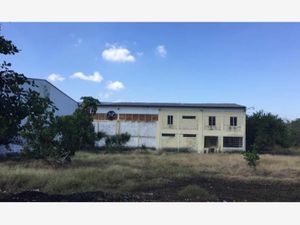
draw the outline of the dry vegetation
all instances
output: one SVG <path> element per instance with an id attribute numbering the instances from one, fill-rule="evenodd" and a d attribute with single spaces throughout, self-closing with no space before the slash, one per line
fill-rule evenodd
<path id="1" fill-rule="evenodd" d="M 78 192 L 100 191 L 113 192 L 130 192 L 143 189 L 153 189 L 163 187 L 171 182 L 186 179 L 193 179 L 199 177 L 219 178 L 229 180 L 236 180 L 248 182 L 265 181 L 291 183 L 300 183 L 300 156 L 280 156 L 262 155 L 256 170 L 248 167 L 243 157 L 239 154 L 203 154 L 181 153 L 177 154 L 137 153 L 110 154 L 79 152 L 74 158 L 71 164 L 63 168 L 53 168 L 42 161 L 4 161 L 0 163 L 0 191 L 14 193 L 29 190 L 38 190 L 52 194 L 68 194 Z"/>

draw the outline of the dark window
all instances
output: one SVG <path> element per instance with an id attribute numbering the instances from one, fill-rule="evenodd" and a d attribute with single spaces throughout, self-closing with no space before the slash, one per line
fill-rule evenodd
<path id="1" fill-rule="evenodd" d="M 183 137 L 196 137 L 196 134 L 183 134 Z"/>
<path id="2" fill-rule="evenodd" d="M 244 146 L 243 145 L 243 137 L 223 137 L 223 146 L 226 147 L 236 147 L 236 148 Z"/>
<path id="3" fill-rule="evenodd" d="M 218 137 L 216 136 L 205 136 L 204 141 L 204 147 L 206 148 L 213 147 L 217 147 L 218 145 Z"/>
<path id="4" fill-rule="evenodd" d="M 237 126 L 237 117 L 230 117 L 230 126 Z"/>
<path id="5" fill-rule="evenodd" d="M 175 137 L 175 134 L 173 133 L 162 133 L 162 136 L 173 137 Z"/>
<path id="6" fill-rule="evenodd" d="M 196 119 L 196 116 L 182 116 L 182 119 Z"/>
<path id="7" fill-rule="evenodd" d="M 173 123 L 173 116 L 172 115 L 168 115 L 167 122 L 168 125 L 172 125 Z"/>
<path id="8" fill-rule="evenodd" d="M 216 124 L 216 117 L 214 116 L 209 116 L 209 126 L 215 126 Z"/>

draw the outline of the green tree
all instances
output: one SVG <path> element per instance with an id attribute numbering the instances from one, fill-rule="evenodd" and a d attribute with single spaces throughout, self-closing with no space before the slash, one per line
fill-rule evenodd
<path id="1" fill-rule="evenodd" d="M 37 106 L 30 98 L 39 96 L 39 94 L 31 89 L 37 86 L 33 81 L 29 81 L 23 74 L 20 74 L 11 69 L 11 64 L 3 61 L 0 66 L 0 134 L 0 145 L 7 145 L 10 143 L 19 143 L 19 133 L 22 127 L 22 121 L 31 114 L 39 113 Z M 13 55 L 19 52 L 19 50 L 10 40 L 6 40 L 4 36 L 0 36 L 0 54 L 9 55 Z"/>
<path id="2" fill-rule="evenodd" d="M 98 100 L 84 97 L 82 97 L 83 101 L 82 102 L 72 115 L 62 116 L 54 116 L 54 110 L 45 103 L 40 102 L 37 104 L 41 105 L 41 111 L 47 112 L 38 117 L 34 116 L 29 116 L 28 120 L 24 127 L 23 137 L 25 138 L 26 142 L 23 154 L 32 158 L 44 159 L 52 163 L 64 164 L 66 162 L 70 162 L 72 157 L 76 151 L 94 148 L 96 141 L 104 137 L 104 133 L 95 133 L 95 129 L 93 125 L 93 117 L 96 112 Z"/>
<path id="3" fill-rule="evenodd" d="M 290 132 L 291 138 L 291 144 L 294 146 L 300 146 L 300 119 L 296 119 L 296 120 L 290 122 L 289 125 Z"/>
<path id="4" fill-rule="evenodd" d="M 275 146 L 279 146 L 283 148 L 288 148 L 290 145 L 290 141 L 289 130 L 285 122 L 280 118 L 276 115 L 270 113 L 266 113 L 262 111 L 259 111 L 247 117 L 246 126 L 246 131 L 247 149 L 250 150 L 255 146 L 258 152 L 268 152 L 272 151 Z"/>
<path id="5" fill-rule="evenodd" d="M 55 126 L 55 118 L 54 114 L 56 109 L 52 104 L 49 98 L 40 98 L 36 93 L 32 93 L 29 102 L 31 109 L 34 113 L 30 113 L 26 119 L 26 122 L 23 126 L 21 132 L 21 136 L 24 140 L 23 149 L 22 154 L 31 158 L 40 159 L 54 158 L 57 156 L 56 151 L 61 151 L 58 147 L 59 139 L 59 134 Z"/>

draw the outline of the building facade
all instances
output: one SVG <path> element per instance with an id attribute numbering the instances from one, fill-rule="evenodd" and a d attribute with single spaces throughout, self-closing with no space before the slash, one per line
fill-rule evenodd
<path id="1" fill-rule="evenodd" d="M 36 91 L 42 96 L 40 97 L 48 97 L 54 104 L 58 109 L 54 114 L 60 116 L 65 115 L 71 115 L 75 111 L 78 106 L 78 102 L 77 102 L 65 93 L 49 82 L 47 80 L 34 78 L 27 78 L 31 81 L 35 81 L 34 82 L 37 86 L 38 87 L 31 88 Z M 24 88 L 29 87 L 27 84 Z"/>
<path id="2" fill-rule="evenodd" d="M 196 151 L 200 153 L 215 152 L 238 151 L 245 151 L 246 141 L 245 130 L 246 132 L 246 107 L 235 104 L 194 104 L 160 103 L 129 103 L 123 102 L 112 103 L 104 102 L 99 105 L 93 123 L 97 132 L 102 131 L 109 135 L 128 132 L 131 136 L 128 147 L 139 147 L 144 146 L 149 148 L 162 149 L 188 149 Z M 104 140 L 98 143 L 99 147 L 104 144 Z"/>

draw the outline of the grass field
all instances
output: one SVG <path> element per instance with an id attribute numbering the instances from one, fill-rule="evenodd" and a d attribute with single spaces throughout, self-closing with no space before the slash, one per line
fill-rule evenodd
<path id="1" fill-rule="evenodd" d="M 256 169 L 250 168 L 240 154 L 207 154 L 185 153 L 171 153 L 165 154 L 132 152 L 119 154 L 110 154 L 83 152 L 78 152 L 73 159 L 72 163 L 62 168 L 53 168 L 43 161 L 26 160 L 18 161 L 7 160 L 0 162 L 0 193 L 4 194 L 36 190 L 49 194 L 69 195 L 74 193 L 101 192 L 118 194 L 127 193 L 140 197 L 140 201 L 272 201 L 300 201 L 300 156 L 261 155 L 261 159 Z"/>

